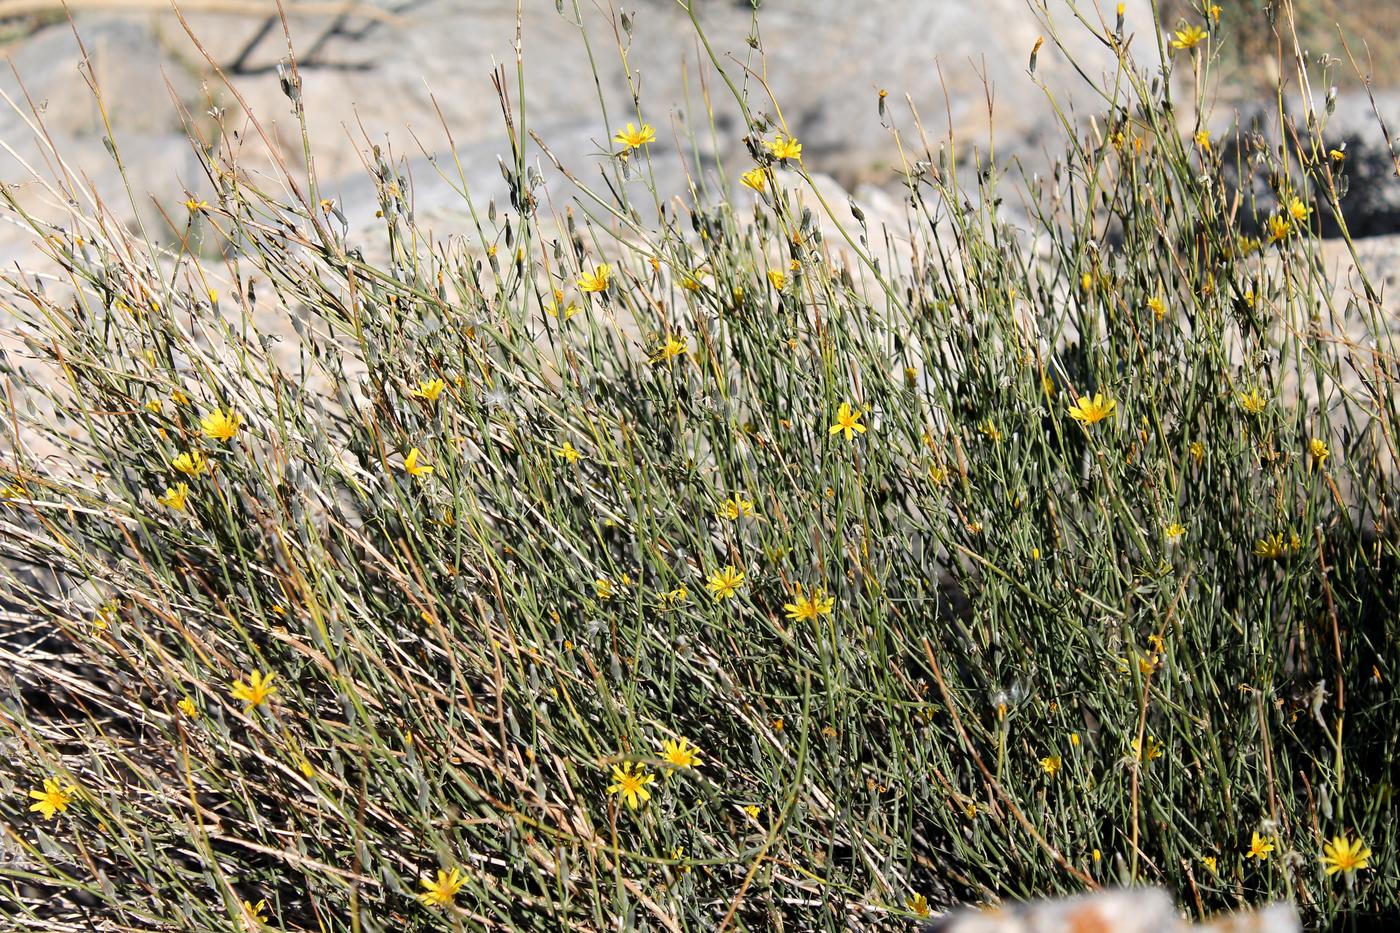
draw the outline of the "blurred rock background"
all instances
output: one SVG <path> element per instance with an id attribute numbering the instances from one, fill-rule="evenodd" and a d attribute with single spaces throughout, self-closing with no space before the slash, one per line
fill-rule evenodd
<path id="1" fill-rule="evenodd" d="M 271 168 L 273 162 L 219 74 L 225 75 L 268 132 L 277 155 L 296 166 L 303 142 L 278 78 L 287 43 L 271 0 L 187 0 L 181 5 L 197 44 L 162 0 L 72 0 L 69 14 L 50 0 L 0 0 L 0 46 L 10 66 L 0 78 L 0 182 L 33 189 L 29 169 L 60 170 L 40 135 L 124 217 L 140 218 L 157 240 L 172 233 L 167 217 L 183 221 L 182 200 L 210 189 L 185 139 L 185 120 L 211 141 L 220 133 L 241 140 L 245 166 Z M 1054 111 L 1026 70 L 1030 48 L 1047 30 L 1037 0 L 762 0 L 758 18 L 763 59 L 752 49 L 752 0 L 695 0 L 696 15 L 735 76 L 751 67 L 747 90 L 759 101 L 765 78 L 790 129 L 803 140 L 806 166 L 835 187 L 857 194 L 878 221 L 898 209 L 895 145 L 877 114 L 878 93 L 887 90 L 891 115 L 909 131 L 909 96 L 934 147 L 953 137 L 962 161 L 989 152 L 1038 172 L 1049 164 L 1046 143 L 1057 149 Z M 291 35 L 300 62 L 310 141 L 322 187 L 354 225 L 369 219 L 375 205 L 362 160 L 373 143 L 408 161 L 420 217 L 443 229 L 465 227 L 465 205 L 438 171 L 454 143 L 471 192 L 482 202 L 504 190 L 495 156 L 506 151 L 501 109 L 489 77 L 502 64 L 515 96 L 515 0 L 287 0 Z M 527 124 L 585 180 L 609 143 L 603 130 L 635 118 L 627 74 L 637 83 L 643 117 L 660 133 L 650 152 L 665 195 L 683 192 L 688 168 L 719 158 L 743 168 L 742 124 L 724 86 L 707 65 L 685 11 L 676 1 L 521 0 Z M 1345 37 L 1362 76 L 1376 75 L 1375 101 L 1390 133 L 1400 132 L 1400 91 L 1394 90 L 1400 3 L 1351 0 L 1294 0 L 1301 38 L 1315 61 L 1325 54 L 1341 60 L 1335 128 L 1353 156 L 1358 230 L 1371 235 L 1400 231 L 1400 191 L 1392 152 L 1341 39 Z M 1223 2 L 1225 95 L 1217 103 L 1216 123 L 1278 120 L 1271 92 L 1278 74 L 1273 0 Z M 1074 22 L 1073 8 L 1090 20 L 1114 19 L 1114 2 L 1046 0 L 1044 6 L 1078 64 L 1095 77 L 1112 58 Z M 1097 103 L 1053 40 L 1041 51 L 1036 75 L 1069 115 L 1088 116 Z M 1142 60 L 1155 64 L 1157 34 L 1149 0 L 1128 0 L 1124 14 Z M 27 256 L 32 235 L 0 216 L 0 261 L 10 264 Z M 1199 5 L 1183 0 L 1163 0 L 1162 27 L 1203 19 Z M 107 146 L 108 124 L 128 171 L 135 204 L 122 187 Z M 717 114 L 712 133 L 705 116 L 707 93 Z M 101 89 L 106 120 L 92 97 L 90 81 Z M 696 130 L 698 151 L 683 141 L 686 126 Z M 624 10 L 635 24 L 629 41 L 620 20 Z M 86 71 L 75 28 L 92 64 Z"/>

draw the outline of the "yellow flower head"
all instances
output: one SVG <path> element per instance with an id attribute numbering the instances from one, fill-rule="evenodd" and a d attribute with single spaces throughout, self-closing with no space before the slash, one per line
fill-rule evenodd
<path id="1" fill-rule="evenodd" d="M 233 697 L 246 703 L 248 711 L 263 704 L 270 695 L 276 692 L 277 688 L 270 685 L 275 676 L 274 672 L 263 673 L 255 669 L 247 675 L 247 680 L 239 679 L 234 681 L 229 691 Z"/>
<path id="2" fill-rule="evenodd" d="M 1116 401 L 1105 397 L 1102 393 L 1096 393 L 1092 398 L 1085 396 L 1080 396 L 1075 403 L 1068 408 L 1068 412 L 1073 419 L 1085 425 L 1092 425 L 1113 415 L 1116 408 Z"/>
<path id="3" fill-rule="evenodd" d="M 741 183 L 755 191 L 761 193 L 765 191 L 767 184 L 767 176 L 765 170 L 759 166 L 744 173 L 740 176 Z"/>
<path id="4" fill-rule="evenodd" d="M 199 476 L 208 469 L 208 460 L 202 453 L 196 450 L 192 450 L 176 456 L 171 464 L 174 469 L 189 476 Z"/>
<path id="5" fill-rule="evenodd" d="M 1166 306 L 1164 300 L 1159 297 L 1155 296 L 1148 299 L 1147 306 L 1152 312 L 1156 320 L 1164 320 L 1166 313 Z"/>
<path id="6" fill-rule="evenodd" d="M 1271 215 L 1268 222 L 1269 243 L 1279 243 L 1287 239 L 1293 232 L 1293 224 L 1289 218 L 1281 214 Z"/>
<path id="7" fill-rule="evenodd" d="M 1296 535 L 1291 536 L 1290 540 L 1286 541 L 1282 532 L 1276 532 L 1258 540 L 1254 546 L 1254 554 L 1259 557 L 1274 560 L 1280 560 L 1286 557 L 1293 551 L 1302 546 Z"/>
<path id="8" fill-rule="evenodd" d="M 688 344 L 685 339 L 674 335 L 667 338 L 650 359 L 653 364 L 672 361 L 677 357 L 685 354 L 688 350 Z"/>
<path id="9" fill-rule="evenodd" d="M 766 147 L 774 158 L 780 160 L 801 160 L 802 146 L 796 137 L 786 136 L 780 134 L 773 140 L 766 143 Z"/>
<path id="10" fill-rule="evenodd" d="M 1217 863 L 1217 858 L 1214 856 L 1205 856 L 1201 858 L 1202 864 L 1213 874 L 1218 874 Z"/>
<path id="11" fill-rule="evenodd" d="M 1301 223 L 1305 223 L 1311 213 L 1311 209 L 1307 203 L 1295 196 L 1288 200 L 1286 207 L 1288 214 L 1294 222 Z"/>
<path id="12" fill-rule="evenodd" d="M 1258 416 L 1267 408 L 1268 400 L 1256 389 L 1252 389 L 1247 393 L 1240 393 L 1239 398 L 1239 404 L 1247 414 Z"/>
<path id="13" fill-rule="evenodd" d="M 1190 50 L 1195 48 L 1207 38 L 1207 31 L 1195 25 L 1189 25 L 1175 32 L 1174 37 L 1170 43 L 1172 48 L 1180 50 Z"/>
<path id="14" fill-rule="evenodd" d="M 1205 152 L 1209 152 L 1211 148 L 1211 137 L 1209 131 L 1205 129 L 1200 129 L 1194 136 L 1194 141 L 1197 146 Z"/>
<path id="15" fill-rule="evenodd" d="M 695 767 L 699 765 L 700 751 L 683 738 L 678 740 L 664 740 L 659 756 L 670 767 L 680 769 Z"/>
<path id="16" fill-rule="evenodd" d="M 1267 860 L 1269 852 L 1274 851 L 1275 847 L 1272 843 L 1268 841 L 1257 832 L 1253 832 L 1250 846 L 1245 855 L 1246 858 L 1255 858 L 1261 861 Z"/>
<path id="17" fill-rule="evenodd" d="M 655 776 L 646 770 L 645 766 L 640 766 L 633 762 L 625 762 L 620 766 L 614 766 L 612 770 L 613 783 L 607 788 L 607 793 L 616 794 L 633 811 L 650 799 L 651 793 L 645 786 L 655 781 Z"/>
<path id="18" fill-rule="evenodd" d="M 558 447 L 553 452 L 555 456 L 563 459 L 570 464 L 576 464 L 582 457 L 581 452 L 574 447 L 570 442 L 566 440 Z"/>
<path id="19" fill-rule="evenodd" d="M 741 517 L 754 517 L 754 506 L 752 500 L 747 499 L 741 494 L 736 493 L 723 503 L 719 511 L 720 516 L 729 520 L 737 520 Z"/>
<path id="20" fill-rule="evenodd" d="M 403 467 L 406 472 L 415 477 L 422 477 L 430 475 L 434 472 L 434 467 L 428 464 L 419 462 L 420 450 L 414 446 L 405 457 Z"/>
<path id="21" fill-rule="evenodd" d="M 180 482 L 171 487 L 167 487 L 165 491 L 158 499 L 159 503 L 176 511 L 182 511 L 186 508 L 189 491 L 189 485 L 184 482 Z"/>
<path id="22" fill-rule="evenodd" d="M 595 593 L 598 599 L 605 601 L 611 599 L 615 594 L 615 584 L 608 578 L 598 578 L 594 580 L 595 589 Z"/>
<path id="23" fill-rule="evenodd" d="M 821 615 L 830 615 L 834 607 L 834 597 L 829 596 L 822 587 L 814 588 L 810 593 L 805 593 L 800 583 L 796 589 L 796 594 L 793 602 L 784 605 L 787 616 L 791 621 L 816 621 Z"/>
<path id="24" fill-rule="evenodd" d="M 412 396 L 431 403 L 436 402 L 446 388 L 446 382 L 438 377 L 427 380 L 421 381 L 411 393 Z"/>
<path id="25" fill-rule="evenodd" d="M 614 142 L 623 147 L 625 152 L 640 148 L 656 139 L 655 129 L 649 124 L 645 123 L 639 128 L 629 121 L 624 129 L 619 130 L 613 138 Z"/>
<path id="26" fill-rule="evenodd" d="M 208 209 L 210 205 L 205 201 L 192 196 L 185 201 L 184 204 L 188 211 L 192 213 Z"/>
<path id="27" fill-rule="evenodd" d="M 1173 521 L 1166 526 L 1164 533 L 1168 539 L 1175 539 L 1184 536 L 1187 530 L 1186 527 L 1179 522 Z"/>
<path id="28" fill-rule="evenodd" d="M 1039 763 L 1042 770 L 1048 777 L 1053 778 L 1061 768 L 1062 764 L 1062 758 L 1058 755 L 1053 755 L 1039 759 Z"/>
<path id="29" fill-rule="evenodd" d="M 1149 762 L 1161 757 L 1163 748 L 1155 737 L 1148 735 L 1143 743 L 1135 738 L 1131 744 L 1134 759 Z"/>
<path id="30" fill-rule="evenodd" d="M 261 899 L 255 904 L 247 900 L 241 900 L 240 905 L 244 930 L 253 933 L 261 929 L 268 921 L 266 899 Z"/>
<path id="31" fill-rule="evenodd" d="M 420 883 L 425 890 L 417 895 L 419 902 L 428 907 L 445 907 L 451 905 L 464 884 L 466 879 L 460 868 L 454 867 L 449 871 L 437 870 L 435 879 L 426 875 L 421 878 Z"/>
<path id="32" fill-rule="evenodd" d="M 780 270 L 775 269 L 767 271 L 767 278 L 774 289 L 778 291 L 782 291 L 787 283 L 787 275 Z"/>
<path id="33" fill-rule="evenodd" d="M 191 697 L 185 696 L 178 702 L 177 706 L 181 713 L 189 718 L 195 718 L 198 714 L 198 708 L 194 700 Z"/>
<path id="34" fill-rule="evenodd" d="M 45 779 L 42 789 L 29 790 L 29 797 L 37 802 L 29 806 L 30 811 L 41 813 L 44 818 L 53 819 L 61 812 L 65 812 L 76 792 L 76 785 L 63 785 L 55 778 Z"/>
<path id="35" fill-rule="evenodd" d="M 612 269 L 610 265 L 605 262 L 596 266 L 592 272 L 585 272 L 580 275 L 577 281 L 578 288 L 587 293 L 600 293 L 607 290 L 611 281 Z"/>
<path id="36" fill-rule="evenodd" d="M 545 311 L 551 318 L 561 319 L 566 322 L 578 313 L 580 309 L 576 302 L 570 301 L 565 304 L 565 294 L 557 289 L 554 293 L 554 300 L 543 307 Z"/>
<path id="37" fill-rule="evenodd" d="M 218 408 L 203 417 L 200 422 L 203 433 L 214 440 L 227 441 L 232 439 L 237 432 L 241 424 L 241 418 L 231 410 L 226 412 L 222 408 Z"/>
<path id="38" fill-rule="evenodd" d="M 863 413 L 852 409 L 851 404 L 843 402 L 838 409 L 836 421 L 829 427 L 829 435 L 833 436 L 843 433 L 847 441 L 852 440 L 856 434 L 864 434 L 868 428 L 859 421 Z"/>
<path id="39" fill-rule="evenodd" d="M 711 573 L 707 582 L 707 588 L 719 599 L 731 598 L 735 596 L 739 587 L 745 584 L 745 572 L 727 564 L 724 568 Z"/>
<path id="40" fill-rule="evenodd" d="M 915 893 L 905 901 L 905 906 L 907 910 L 919 917 L 928 917 L 932 914 L 927 898 L 921 893 Z"/>
<path id="41" fill-rule="evenodd" d="M 1327 458 L 1331 454 L 1328 446 L 1323 440 L 1316 438 L 1312 438 L 1309 443 L 1309 453 L 1315 466 L 1320 466 Z"/>
<path id="42" fill-rule="evenodd" d="M 1326 874 L 1330 876 L 1340 872 L 1349 873 L 1368 868 L 1372 853 L 1361 838 L 1353 839 L 1343 836 L 1335 836 L 1323 845 L 1323 853 L 1320 860 L 1325 867 Z"/>

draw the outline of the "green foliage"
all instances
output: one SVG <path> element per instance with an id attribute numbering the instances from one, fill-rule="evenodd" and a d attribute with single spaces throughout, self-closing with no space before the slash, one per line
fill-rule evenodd
<path id="1" fill-rule="evenodd" d="M 373 154 L 383 224 L 367 259 L 307 172 L 273 193 L 221 148 L 199 149 L 219 196 L 191 209 L 187 227 L 227 246 L 223 265 L 135 239 L 100 211 L 75 209 L 66 230 L 29 218 L 68 287 L 4 279 L 26 349 L 7 355 L 8 490 L 0 512 L 10 614 L 4 649 L 15 685 L 0 709 L 0 811 L 8 838 L 0 912 L 14 929 L 229 930 L 261 899 L 270 930 L 851 929 L 911 918 L 916 893 L 938 906 L 1128 883 L 1165 883 L 1200 914 L 1287 897 L 1314 919 L 1395 910 L 1396 616 L 1395 358 L 1375 292 L 1359 272 L 1347 294 L 1326 277 L 1311 230 L 1346 168 L 1326 155 L 1325 132 L 1239 145 L 1233 165 L 1180 133 L 1178 115 L 1207 98 L 1173 102 L 1152 70 L 1193 64 L 1205 47 L 1110 75 L 1092 130 L 1065 123 L 1065 154 L 1029 204 L 1030 230 L 1013 228 L 992 207 L 1009 182 L 992 169 L 975 191 L 921 129 L 887 116 L 906 153 L 907 220 L 897 229 L 837 222 L 800 162 L 777 165 L 761 144 L 785 127 L 741 97 L 765 191 L 705 179 L 692 201 L 629 200 L 662 139 L 606 163 L 607 187 L 577 187 L 568 215 L 552 212 L 513 137 L 512 209 L 481 211 L 476 235 L 438 239 L 414 222 L 402 165 Z M 1327 878 L 1317 858 L 1324 840 L 1349 833 L 1375 850 L 1368 870 Z M 458 867 L 465 880 L 450 911 L 418 904 L 420 877 Z M 657 776 L 636 810 L 608 790 L 624 761 Z M 28 792 L 51 778 L 76 790 L 52 820 L 29 810 Z M 254 671 L 274 673 L 275 692 L 253 709 L 229 692 Z M 1068 414 L 1074 399 L 1099 393 L 1116 404 L 1112 416 L 1084 425 Z M 701 750 L 699 767 L 668 768 L 662 742 L 683 737 Z M 784 609 L 822 587 L 834 611 L 796 620 Z M 242 418 L 231 439 L 212 438 L 200 420 L 217 408 Z M 1272 244 L 1248 238 L 1288 211 L 1306 209 Z M 706 588 L 725 566 L 746 574 L 732 599 Z M 862 434 L 832 433 L 842 403 L 861 413 Z M 606 261 L 610 287 L 588 294 L 575 283 Z M 1256 831 L 1277 845 L 1266 862 L 1243 857 Z M 199 450 L 212 468 L 190 477 L 171 464 Z M 189 487 L 183 511 L 157 501 L 180 481 Z"/>

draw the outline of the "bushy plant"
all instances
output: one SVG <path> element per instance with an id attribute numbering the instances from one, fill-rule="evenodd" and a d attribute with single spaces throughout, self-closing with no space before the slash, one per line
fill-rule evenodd
<path id="1" fill-rule="evenodd" d="M 8 188 L 10 208 L 30 223 L 61 281 L 6 273 L 4 299 L 24 348 L 7 353 L 5 499 L 0 512 L 6 579 L 2 914 L 11 928 L 52 930 L 845 929 L 898 925 L 956 902 L 1025 897 L 1121 883 L 1169 885 L 1195 914 L 1290 897 L 1314 921 L 1395 910 L 1396 622 L 1395 348 L 1380 295 L 1358 269 L 1345 291 L 1327 276 L 1313 232 L 1348 168 L 1329 152 L 1324 117 L 1282 139 L 1224 141 L 1181 128 L 1209 97 L 1201 67 L 1223 35 L 1206 15 L 1200 40 L 1149 24 L 1078 22 L 1120 55 L 1089 124 L 1064 121 L 1063 158 L 1027 192 L 1028 230 L 995 208 L 1021 181 L 961 158 L 881 100 L 906 159 L 904 225 L 838 224 L 782 116 L 716 57 L 745 116 L 751 163 L 702 176 L 688 197 L 634 199 L 626 178 L 650 178 L 647 112 L 617 128 L 605 186 L 575 180 L 567 206 L 548 199 L 519 120 L 510 124 L 509 205 L 472 206 L 475 232 L 436 235 L 414 222 L 409 181 L 391 154 L 369 153 L 383 220 L 378 232 L 350 231 L 307 167 L 273 191 L 220 144 L 198 147 L 217 197 L 191 200 L 176 227 L 222 247 L 223 261 L 143 241 L 58 178 L 47 182 L 74 206 L 63 228 L 41 220 Z"/>

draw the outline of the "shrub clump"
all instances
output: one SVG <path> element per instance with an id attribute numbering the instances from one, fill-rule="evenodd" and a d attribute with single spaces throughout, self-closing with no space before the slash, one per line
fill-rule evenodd
<path id="1" fill-rule="evenodd" d="M 1000 216 L 1001 169 L 982 165 L 977 188 L 911 118 L 882 113 L 903 147 L 907 217 L 897 229 L 834 221 L 793 129 L 740 94 L 752 163 L 703 176 L 684 199 L 634 195 L 663 139 L 638 111 L 616 133 L 604 178 L 557 213 L 512 121 L 509 208 L 482 210 L 476 234 L 438 239 L 415 223 L 402 164 L 370 152 L 382 226 L 353 232 L 305 172 L 272 193 L 221 145 L 197 147 L 217 196 L 190 201 L 172 248 L 151 247 L 95 208 L 49 226 L 5 189 L 11 208 L 32 225 L 62 281 L 6 274 L 4 300 L 24 349 L 5 354 L 8 441 L 0 516 L 6 585 L 0 913 L 12 927 L 56 930 L 871 929 L 953 904 L 1129 883 L 1166 883 L 1197 914 L 1289 897 L 1314 919 L 1393 910 L 1396 627 L 1395 349 L 1363 270 L 1345 293 L 1325 275 L 1312 229 L 1336 203 L 1346 160 L 1329 156 L 1324 119 L 1283 139 L 1239 140 L 1227 174 L 1219 141 L 1180 128 L 1183 111 L 1203 112 L 1208 80 L 1185 102 L 1130 54 L 1122 23 L 1099 34 L 1121 57 L 1090 127 L 1065 123 L 1063 157 L 1026 199 L 1027 230 Z M 1199 75 L 1225 33 L 1206 16 L 1189 43 L 1163 33 L 1151 68 Z M 193 230 L 224 249 L 219 261 L 195 254 Z"/>

